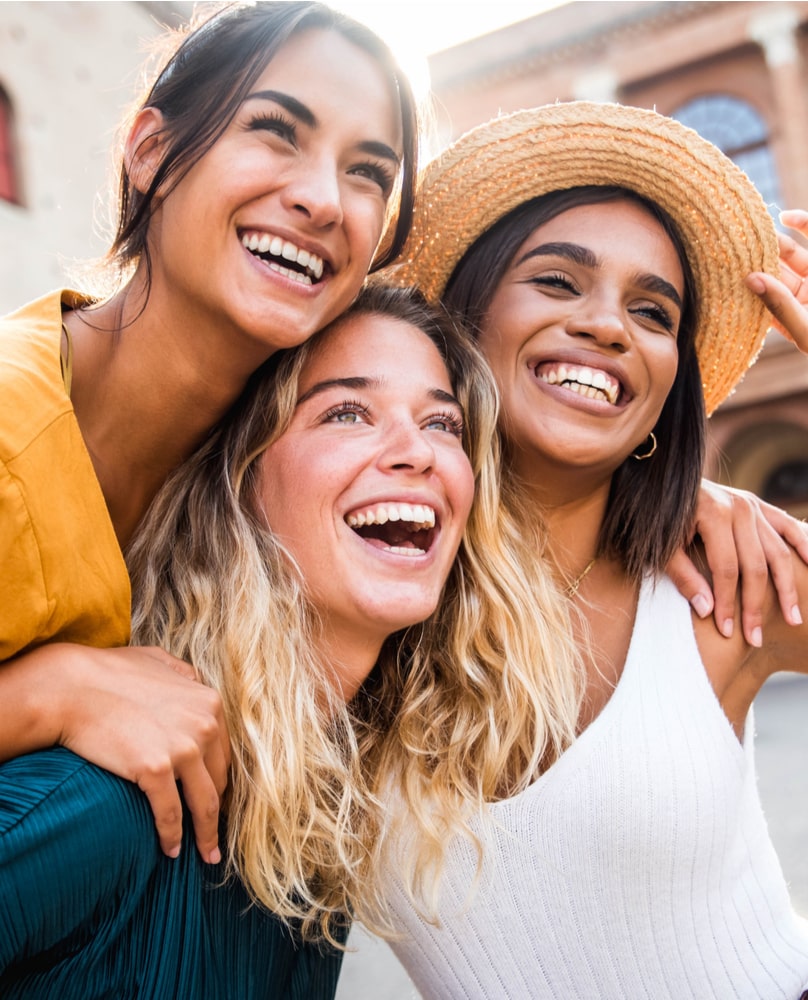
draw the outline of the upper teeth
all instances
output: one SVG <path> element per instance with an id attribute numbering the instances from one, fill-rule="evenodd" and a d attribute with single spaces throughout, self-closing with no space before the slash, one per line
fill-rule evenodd
<path id="1" fill-rule="evenodd" d="M 561 364 L 556 366 L 547 367 L 538 372 L 538 376 L 541 380 L 551 384 L 569 383 L 568 388 L 590 398 L 606 398 L 613 406 L 617 401 L 619 394 L 619 383 L 603 371 L 586 367 L 575 367 Z"/>
<path id="2" fill-rule="evenodd" d="M 410 522 L 420 528 L 432 528 L 435 524 L 435 510 L 423 504 L 385 503 L 351 513 L 346 518 L 348 525 L 352 528 L 375 524 L 384 524 L 390 521 L 403 521 Z"/>
<path id="3" fill-rule="evenodd" d="M 319 279 L 323 272 L 323 260 L 318 256 L 276 235 L 272 236 L 267 233 L 250 232 L 242 234 L 242 244 L 252 252 L 269 253 L 273 256 L 282 258 L 306 268 L 315 279 Z"/>

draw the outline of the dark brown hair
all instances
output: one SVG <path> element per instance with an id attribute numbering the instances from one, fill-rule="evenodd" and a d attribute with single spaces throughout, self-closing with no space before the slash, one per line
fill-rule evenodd
<path id="1" fill-rule="evenodd" d="M 162 113 L 165 150 L 148 190 L 141 192 L 134 187 L 123 165 L 119 185 L 117 233 L 107 257 L 122 269 L 142 258 L 149 269 L 147 234 L 158 188 L 164 196 L 218 140 L 267 64 L 289 39 L 304 30 L 319 28 L 334 30 L 375 59 L 389 79 L 398 98 L 402 122 L 403 152 L 395 230 L 371 268 L 377 270 L 395 259 L 408 234 L 412 220 L 419 128 L 416 107 L 409 83 L 399 69 L 388 47 L 367 27 L 319 2 L 260 2 L 253 4 L 229 4 L 187 33 L 168 60 L 139 108 L 154 107 Z"/>
<path id="2" fill-rule="evenodd" d="M 610 186 L 585 186 L 551 193 L 526 202 L 501 218 L 469 248 L 450 277 L 444 297 L 445 305 L 475 331 L 481 329 L 495 292 L 519 248 L 535 229 L 566 211 L 579 206 L 626 200 L 639 204 L 660 223 L 676 249 L 685 277 L 685 299 L 677 338 L 678 364 L 675 380 L 653 431 L 659 444 L 652 458 L 644 462 L 628 457 L 612 476 L 610 493 L 597 552 L 618 558 L 630 577 L 638 579 L 649 570 L 660 573 L 678 547 L 689 543 L 704 459 L 706 419 L 700 373 L 695 348 L 697 304 L 694 300 L 694 281 L 684 246 L 671 218 L 654 203 L 628 189 Z"/>

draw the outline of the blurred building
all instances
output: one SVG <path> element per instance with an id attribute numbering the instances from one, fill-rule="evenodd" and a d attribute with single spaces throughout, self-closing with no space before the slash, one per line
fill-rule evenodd
<path id="1" fill-rule="evenodd" d="M 193 9 L 190 3 L 7 2 L 0 5 L 0 315 L 62 284 L 71 261 L 101 255 L 108 245 L 107 205 L 103 197 L 111 183 L 113 160 L 111 156 L 117 125 L 137 94 L 139 68 L 148 54 L 143 42 L 157 35 L 166 24 L 176 24 Z"/>
<path id="2" fill-rule="evenodd" d="M 574 2 L 432 56 L 429 65 L 443 143 L 493 115 L 558 100 L 584 99 L 612 101 L 654 109 L 679 119 L 718 145 L 749 174 L 776 216 L 780 208 L 808 206 L 808 3 L 800 2 Z M 712 419 L 708 474 L 753 491 L 803 516 L 808 515 L 808 361 L 777 333 L 771 333 L 758 364 Z"/>

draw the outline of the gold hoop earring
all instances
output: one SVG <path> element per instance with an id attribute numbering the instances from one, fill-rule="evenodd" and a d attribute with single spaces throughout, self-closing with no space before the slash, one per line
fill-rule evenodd
<path id="1" fill-rule="evenodd" d="M 631 457 L 638 461 L 642 461 L 651 457 L 657 449 L 657 440 L 654 433 L 650 431 L 649 435 L 650 441 L 650 448 L 646 453 L 642 454 L 632 453 Z"/>

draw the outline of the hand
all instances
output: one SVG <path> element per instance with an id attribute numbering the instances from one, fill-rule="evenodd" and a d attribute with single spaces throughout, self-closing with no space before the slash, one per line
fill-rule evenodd
<path id="1" fill-rule="evenodd" d="M 762 627 L 766 595 L 770 577 L 776 589 L 784 619 L 791 625 L 802 624 L 796 584 L 789 546 L 796 550 L 804 562 L 808 563 L 808 531 L 803 523 L 750 493 L 725 487 L 703 480 L 698 502 L 694 530 L 701 538 L 712 577 L 714 596 L 706 580 L 682 549 L 666 568 L 669 575 L 700 617 L 705 618 L 713 610 L 717 628 L 726 638 L 733 634 L 738 580 L 740 575 L 742 627 L 745 639 L 752 646 L 759 647 L 762 643 Z"/>
<path id="2" fill-rule="evenodd" d="M 780 249 L 780 280 L 760 272 L 751 273 L 747 279 L 747 286 L 760 297 L 775 319 L 774 326 L 804 353 L 808 353 L 808 256 L 808 250 L 788 235 L 778 234 Z M 799 210 L 781 212 L 780 219 L 783 224 L 808 236 L 808 212 Z"/>
<path id="3" fill-rule="evenodd" d="M 230 748 L 221 700 L 217 692 L 197 681 L 193 667 L 156 647 L 101 649 L 63 643 L 48 644 L 5 665 L 3 670 L 25 668 L 26 682 L 39 684 L 40 706 L 49 720 L 51 743 L 60 743 L 85 759 L 137 784 L 147 797 L 152 809 L 162 850 L 171 857 L 179 855 L 182 833 L 182 808 L 177 782 L 181 782 L 183 795 L 192 816 L 197 847 L 205 862 L 219 862 L 218 831 L 219 801 L 226 787 Z"/>

